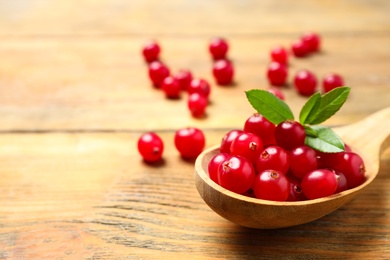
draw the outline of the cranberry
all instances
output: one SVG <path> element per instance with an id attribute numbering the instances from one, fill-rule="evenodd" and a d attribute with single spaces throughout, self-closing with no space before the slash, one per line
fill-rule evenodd
<path id="1" fill-rule="evenodd" d="M 289 154 L 282 148 L 278 146 L 270 146 L 266 148 L 265 148 L 258 157 L 256 161 L 256 168 L 258 172 L 263 172 L 261 171 L 272 169 L 272 170 L 276 170 L 282 173 L 282 174 L 286 174 L 289 169 L 290 161 Z"/>
<path id="2" fill-rule="evenodd" d="M 302 201 L 307 200 L 307 199 L 304 194 L 301 187 L 301 180 L 297 178 L 289 176 L 288 175 L 288 179 L 290 184 L 289 195 L 287 199 L 287 201 Z"/>
<path id="3" fill-rule="evenodd" d="M 208 165 L 208 171 L 210 179 L 214 181 L 214 182 L 218 184 L 218 169 L 221 163 L 227 160 L 231 157 L 229 154 L 224 153 L 220 153 L 213 156 Z"/>
<path id="4" fill-rule="evenodd" d="M 263 145 L 262 141 L 259 137 L 254 134 L 250 133 L 246 133 L 244 132 L 236 137 L 232 142 L 230 148 L 230 154 L 242 156 L 248 159 L 251 163 L 255 163 L 257 158 L 263 149 Z"/>
<path id="5" fill-rule="evenodd" d="M 288 53 L 286 49 L 284 47 L 280 46 L 276 46 L 271 49 L 270 57 L 271 55 L 271 60 L 277 62 L 287 65 L 288 63 Z"/>
<path id="6" fill-rule="evenodd" d="M 317 156 L 318 168 L 333 168 L 334 165 L 337 164 L 337 163 L 343 155 L 343 153 L 342 152 L 334 153 L 328 153 L 317 151 L 316 152 Z"/>
<path id="7" fill-rule="evenodd" d="M 180 86 L 178 82 L 174 77 L 170 76 L 167 76 L 163 81 L 161 87 L 165 94 L 167 98 L 173 99 L 177 99 L 180 98 L 180 94 L 181 90 Z"/>
<path id="8" fill-rule="evenodd" d="M 229 153 L 230 155 L 230 150 L 231 144 L 236 137 L 245 132 L 241 131 L 243 130 L 233 129 L 235 130 L 230 130 L 230 131 L 226 133 L 222 139 L 220 147 L 220 152 L 223 153 Z"/>
<path id="9" fill-rule="evenodd" d="M 175 78 L 178 82 L 181 88 L 181 89 L 186 91 L 193 77 L 192 78 L 192 73 L 188 70 L 181 70 L 174 75 Z"/>
<path id="10" fill-rule="evenodd" d="M 247 132 L 252 133 L 258 136 L 262 139 L 264 147 L 265 146 L 276 144 L 276 141 L 274 135 L 275 130 L 276 126 L 265 118 L 265 117 L 260 114 L 256 113 L 255 113 L 247 119 L 244 125 L 244 131 Z"/>
<path id="11" fill-rule="evenodd" d="M 327 74 L 323 79 L 323 89 L 325 93 L 330 91 L 334 89 L 335 88 L 340 87 L 344 85 L 344 81 L 342 77 L 340 75 L 336 74 Z"/>
<path id="12" fill-rule="evenodd" d="M 149 76 L 154 86 L 158 88 L 160 87 L 164 79 L 170 75 L 170 71 L 168 67 L 162 63 L 158 61 L 153 61 L 155 62 L 150 63 L 148 68 L 149 70 Z"/>
<path id="13" fill-rule="evenodd" d="M 178 130 L 175 132 L 174 141 L 176 149 L 177 149 L 182 157 L 186 159 L 193 159 L 197 157 L 203 150 L 205 146 L 205 136 L 201 130 L 193 127 L 189 127 Z"/>
<path id="14" fill-rule="evenodd" d="M 304 57 L 308 55 L 309 51 L 309 46 L 308 48 L 307 43 L 301 40 L 297 40 L 293 42 L 291 46 L 292 53 L 293 53 L 295 57 Z"/>
<path id="15" fill-rule="evenodd" d="M 306 45 L 309 52 L 315 52 L 319 50 L 320 46 L 320 37 L 318 34 L 311 32 L 305 32 L 301 38 L 301 39 Z"/>
<path id="16" fill-rule="evenodd" d="M 318 165 L 317 160 L 317 155 L 315 151 L 311 148 L 307 146 L 299 146 L 290 151 L 290 169 L 293 175 L 298 178 L 302 178 L 308 173 L 316 169 L 317 169 Z"/>
<path id="17" fill-rule="evenodd" d="M 187 104 L 190 111 L 193 117 L 198 118 L 200 118 L 204 116 L 206 112 L 206 107 L 207 109 L 208 102 L 207 98 L 202 95 L 198 93 L 193 93 L 189 95 Z"/>
<path id="18" fill-rule="evenodd" d="M 269 88 L 268 91 L 273 94 L 277 97 L 282 100 L 285 100 L 284 94 L 278 89 L 276 88 Z"/>
<path id="19" fill-rule="evenodd" d="M 194 78 L 196 79 L 192 79 L 187 89 L 188 93 L 190 94 L 194 93 L 198 93 L 202 95 L 207 98 L 209 97 L 211 90 L 209 83 L 206 80 L 202 79 Z"/>
<path id="20" fill-rule="evenodd" d="M 214 61 L 213 68 L 213 75 L 218 85 L 229 85 L 232 83 L 234 74 L 234 70 L 233 66 L 231 62 L 225 59 L 222 59 L 215 62 Z"/>
<path id="21" fill-rule="evenodd" d="M 306 135 L 304 127 L 298 122 L 293 120 L 286 120 L 286 121 L 279 123 L 275 129 L 275 138 L 278 145 L 287 150 L 291 150 L 299 146 L 303 146 L 305 141 Z"/>
<path id="22" fill-rule="evenodd" d="M 289 182 L 286 176 L 279 171 L 271 170 L 266 170 L 259 173 L 255 178 L 253 188 L 256 197 L 260 199 L 278 201 L 286 201 L 289 195 Z"/>
<path id="23" fill-rule="evenodd" d="M 365 180 L 365 166 L 362 158 L 357 154 L 353 152 L 341 152 L 337 160 L 333 163 L 332 167 L 336 172 L 340 172 L 344 174 L 347 180 L 349 190 L 350 189 L 356 187 L 362 184 Z"/>
<path id="24" fill-rule="evenodd" d="M 311 72 L 307 70 L 302 70 L 298 71 L 294 78 L 294 85 L 299 94 L 303 95 L 304 96 L 309 96 L 315 93 L 317 85 L 317 79 L 315 75 Z"/>
<path id="25" fill-rule="evenodd" d="M 301 185 L 303 192 L 308 199 L 315 199 L 325 197 L 334 194 L 338 186 L 337 179 L 335 172 L 327 169 L 317 169 L 305 175 L 302 180 Z"/>
<path id="26" fill-rule="evenodd" d="M 278 62 L 271 62 L 268 67 L 267 73 L 267 77 L 270 84 L 276 86 L 281 86 L 286 84 L 286 82 L 288 74 L 286 65 L 283 64 Z"/>
<path id="27" fill-rule="evenodd" d="M 225 188 L 233 192 L 237 193 L 242 194 L 249 190 L 252 187 L 255 176 L 255 171 L 252 164 L 245 158 L 240 156 L 232 156 L 231 158 L 221 163 L 218 170 L 218 180 L 220 185 Z"/>
<path id="28" fill-rule="evenodd" d="M 338 185 L 336 190 L 335 193 L 338 193 L 344 191 L 348 189 L 348 183 L 346 178 L 344 174 L 340 172 L 336 172 L 337 181 Z"/>
<path id="29" fill-rule="evenodd" d="M 162 140 L 158 135 L 153 132 L 142 134 L 138 141 L 138 150 L 141 155 L 145 161 L 150 162 L 155 162 L 161 160 L 164 148 L 164 145 Z"/>
<path id="30" fill-rule="evenodd" d="M 157 42 L 153 41 L 147 42 L 144 46 L 142 51 L 145 61 L 149 63 L 155 61 L 157 61 L 159 58 L 160 51 L 160 47 Z"/>
<path id="31" fill-rule="evenodd" d="M 229 48 L 228 44 L 226 40 L 222 38 L 217 37 L 213 39 L 212 39 L 209 45 L 209 51 L 212 56 L 212 57 L 214 60 L 225 59 Z"/>

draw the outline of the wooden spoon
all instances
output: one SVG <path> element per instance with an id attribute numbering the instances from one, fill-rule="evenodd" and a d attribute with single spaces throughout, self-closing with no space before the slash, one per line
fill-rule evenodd
<path id="1" fill-rule="evenodd" d="M 352 189 L 327 197 L 318 199 L 295 202 L 280 202 L 263 200 L 249 197 L 232 192 L 221 187 L 210 179 L 207 171 L 208 163 L 214 155 L 219 152 L 219 145 L 209 148 L 199 155 L 195 163 L 195 184 L 200 195 L 207 204 L 212 209 L 221 216 L 230 221 L 239 225 L 254 228 L 267 229 L 287 227 L 306 223 L 320 218 L 336 210 L 351 200 L 369 184 L 373 181 L 379 170 L 380 153 L 390 145 L 390 107 L 369 116 L 363 120 L 347 126 L 333 128 L 348 145 L 363 158 L 366 168 L 366 181 L 361 185 Z"/>

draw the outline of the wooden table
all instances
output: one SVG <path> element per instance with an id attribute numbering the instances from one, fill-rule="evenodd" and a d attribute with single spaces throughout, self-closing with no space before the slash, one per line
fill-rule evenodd
<path id="1" fill-rule="evenodd" d="M 348 205 L 321 219 L 301 226 L 275 230 L 255 230 L 237 226 L 219 217 L 202 201 L 194 186 L 193 162 L 182 161 L 173 144 L 173 135 L 180 127 L 191 126 L 201 128 L 206 135 L 208 147 L 219 143 L 223 133 L 233 128 L 242 128 L 244 121 L 253 111 L 245 97 L 244 91 L 255 88 L 265 89 L 269 87 L 265 75 L 270 47 L 279 44 L 287 46 L 304 32 L 311 30 L 319 33 L 323 40 L 322 52 L 303 59 L 292 58 L 289 67 L 289 83 L 298 69 L 311 69 L 320 79 L 328 72 L 341 73 L 352 90 L 351 96 L 339 113 L 327 121 L 327 125 L 340 125 L 354 122 L 390 105 L 390 2 L 385 0 L 339 1 L 156 1 L 102 1 L 19 0 L 0 2 L 0 259 L 170 259 L 213 258 L 236 259 L 271 258 L 344 258 L 357 259 L 390 258 L 390 150 L 381 155 L 381 172 L 372 185 Z M 151 38 L 158 40 L 162 47 L 162 57 L 174 73 L 183 68 L 191 70 L 195 76 L 207 79 L 212 85 L 211 104 L 204 119 L 192 119 L 186 107 L 186 95 L 175 101 L 165 99 L 162 92 L 151 87 L 140 49 Z M 212 36 L 224 36 L 232 46 L 229 54 L 236 67 L 236 86 L 226 88 L 215 85 L 211 73 L 211 60 L 206 48 Z M 144 164 L 136 149 L 137 138 L 146 131 L 156 131 L 165 141 L 164 164 L 154 167 Z M 295 115 L 307 99 L 298 95 L 291 85 L 282 90 Z M 388 122 L 383 122 L 383 127 L 390 127 Z"/>

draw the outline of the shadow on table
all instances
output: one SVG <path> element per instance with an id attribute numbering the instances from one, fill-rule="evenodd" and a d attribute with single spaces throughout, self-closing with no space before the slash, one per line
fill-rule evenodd
<path id="1" fill-rule="evenodd" d="M 388 224 L 388 206 L 385 202 L 385 198 L 390 196 L 388 189 L 378 181 L 374 182 L 366 190 L 347 205 L 332 213 L 318 220 L 298 226 L 279 229 L 263 230 L 259 230 L 237 226 L 233 227 L 230 232 L 234 233 L 229 244 L 229 249 L 235 254 L 239 255 L 241 259 L 246 259 L 276 257 L 311 259 L 321 257 L 339 258 L 342 257 L 355 257 L 367 254 L 372 256 L 379 252 L 383 252 L 385 243 L 390 240 Z M 387 250 L 389 250 L 389 244 L 387 243 Z M 375 200 L 375 204 L 371 203 Z"/>

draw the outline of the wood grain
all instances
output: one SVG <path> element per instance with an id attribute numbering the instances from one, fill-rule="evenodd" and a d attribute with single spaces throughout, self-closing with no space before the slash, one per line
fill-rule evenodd
<path id="1" fill-rule="evenodd" d="M 159 167 L 144 164 L 135 150 L 136 140 L 140 133 L 100 133 L 7 134 L 0 135 L 0 166 L 2 173 L 0 204 L 0 257 L 7 259 L 55 258 L 73 259 L 78 258 L 153 258 L 181 256 L 235 258 L 255 257 L 259 254 L 265 257 L 301 256 L 306 257 L 364 257 L 389 256 L 390 251 L 389 244 L 390 236 L 388 212 L 390 208 L 389 175 L 382 171 L 374 182 L 354 200 L 339 210 L 317 221 L 299 226 L 271 231 L 242 228 L 223 219 L 213 212 L 202 200 L 195 189 L 192 163 L 183 161 L 173 147 L 173 132 L 160 133 L 166 144 L 165 163 Z M 218 142 L 224 131 L 207 131 L 207 147 Z M 389 169 L 390 157 L 385 154 L 381 163 Z"/>
<path id="2" fill-rule="evenodd" d="M 194 162 L 182 161 L 173 145 L 173 133 L 180 127 L 195 126 L 205 130 L 208 147 L 219 143 L 223 134 L 231 128 L 241 128 L 245 119 L 253 112 L 243 94 L 247 89 L 269 87 L 265 77 L 269 49 L 276 44 L 288 45 L 305 31 L 313 30 L 321 34 L 323 41 L 322 51 L 305 59 L 292 59 L 289 65 L 289 82 L 298 69 L 308 68 L 314 71 L 320 80 L 325 73 L 336 72 L 343 75 L 353 90 L 348 101 L 339 113 L 328 121 L 328 125 L 342 125 L 355 122 L 389 105 L 390 31 L 389 2 L 385 0 L 335 1 L 231 1 L 124 1 L 84 0 L 76 1 L 17 0 L 0 2 L 0 259 L 209 259 L 298 258 L 359 259 L 390 258 L 390 194 L 389 190 L 390 148 L 382 154 L 380 173 L 375 181 L 359 196 L 341 209 L 319 220 L 300 226 L 269 231 L 241 228 L 219 217 L 202 201 L 194 186 Z M 149 38 L 156 38 L 163 48 L 162 57 L 173 73 L 182 68 L 189 68 L 196 77 L 203 77 L 212 83 L 211 104 L 204 119 L 198 120 L 191 118 L 186 107 L 186 94 L 178 101 L 166 100 L 160 91 L 151 87 L 140 50 Z M 236 67 L 236 85 L 228 88 L 215 87 L 211 73 L 211 61 L 207 51 L 207 43 L 212 36 L 226 36 L 231 46 L 229 54 Z M 153 130 L 162 136 L 166 146 L 163 165 L 154 166 L 143 163 L 136 150 L 136 141 L 142 132 Z M 306 99 L 298 96 L 291 85 L 283 89 L 286 100 L 296 115 Z"/>
<path id="3" fill-rule="evenodd" d="M 296 3 L 286 0 L 275 2 L 271 0 L 261 1 L 250 0 L 245 2 L 229 0 L 221 2 L 171 0 L 162 4 L 153 0 L 137 1 L 117 1 L 113 2 L 101 0 L 90 1 L 86 0 L 77 1 L 77 7 L 74 1 L 16 0 L 11 2 L 2 1 L 0 5 L 2 23 L 0 29 L 4 34 L 12 36 L 23 36 L 40 35 L 52 37 L 59 35 L 92 35 L 107 34 L 111 35 L 120 34 L 139 34 L 148 36 L 159 35 L 182 35 L 189 38 L 195 35 L 205 35 L 212 36 L 216 33 L 227 35 L 266 35 L 282 33 L 301 33 L 302 31 L 315 29 L 322 32 L 330 32 L 334 34 L 344 33 L 351 34 L 362 32 L 366 34 L 388 32 L 389 24 L 387 13 L 390 5 L 387 1 L 369 0 L 356 1 L 350 0 L 335 1 L 331 0 L 316 1 L 304 0 Z"/>
<path id="4" fill-rule="evenodd" d="M 167 129 L 195 125 L 203 128 L 234 127 L 241 127 L 244 119 L 254 111 L 246 100 L 244 91 L 255 88 L 267 89 L 269 86 L 265 77 L 269 48 L 275 44 L 288 43 L 291 37 L 287 36 L 281 38 L 231 38 L 232 51 L 231 55 L 235 62 L 236 72 L 236 86 L 226 88 L 215 85 L 211 73 L 211 62 L 205 49 L 207 38 L 186 39 L 176 38 L 160 38 L 161 45 L 166 46 L 163 56 L 173 73 L 182 68 L 189 68 L 195 76 L 207 79 L 212 84 L 211 103 L 207 110 L 207 120 L 195 120 L 191 117 L 187 108 L 187 97 L 184 93 L 180 100 L 165 100 L 163 93 L 151 87 L 147 74 L 147 69 L 139 52 L 144 38 L 74 39 L 64 41 L 57 39 L 37 39 L 25 41 L 5 40 L 0 47 L 0 52 L 4 61 L 0 65 L 0 71 L 6 75 L 0 79 L 0 130 L 9 130 L 116 129 L 120 130 Z M 390 105 L 389 81 L 390 54 L 387 48 L 390 43 L 390 36 L 365 37 L 357 36 L 342 38 L 324 36 L 323 52 L 304 59 L 291 59 L 288 82 L 292 83 L 295 72 L 301 69 L 310 69 L 316 74 L 320 83 L 323 76 L 330 72 L 337 72 L 345 77 L 346 84 L 352 87 L 351 97 L 341 111 L 326 123 L 333 125 L 353 123 L 374 112 Z M 286 101 L 297 115 L 307 98 L 300 97 L 291 86 L 282 90 L 286 97 Z"/>

